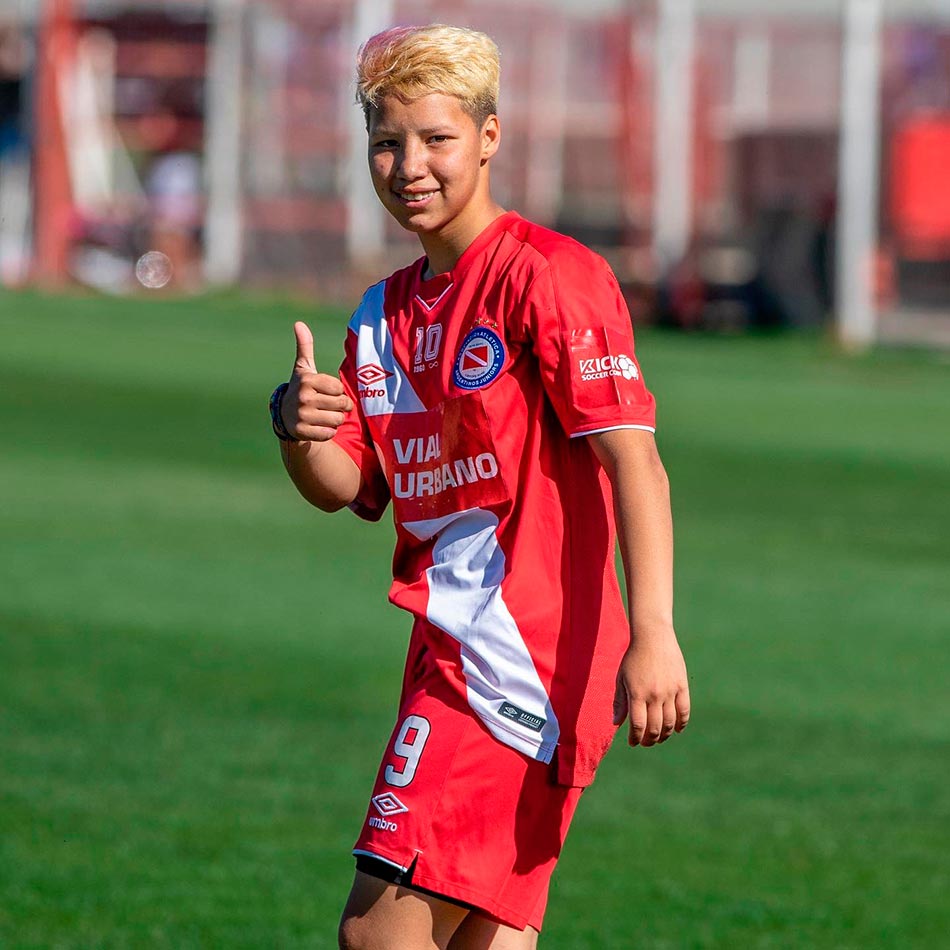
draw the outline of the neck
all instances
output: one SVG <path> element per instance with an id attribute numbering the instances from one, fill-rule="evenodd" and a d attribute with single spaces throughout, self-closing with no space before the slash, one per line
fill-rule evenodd
<path id="1" fill-rule="evenodd" d="M 506 211 L 490 199 L 486 204 L 468 214 L 461 215 L 452 221 L 437 233 L 419 234 L 420 241 L 428 259 L 428 264 L 425 276 L 427 278 L 452 270 L 464 252 L 485 228 Z"/>

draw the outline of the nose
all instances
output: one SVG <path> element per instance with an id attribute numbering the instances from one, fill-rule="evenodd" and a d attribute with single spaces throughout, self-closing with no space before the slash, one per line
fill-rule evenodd
<path id="1" fill-rule="evenodd" d="M 411 139 L 407 139 L 400 151 L 396 171 L 398 177 L 409 182 L 425 178 L 427 171 L 424 150 L 422 143 L 416 142 Z"/>

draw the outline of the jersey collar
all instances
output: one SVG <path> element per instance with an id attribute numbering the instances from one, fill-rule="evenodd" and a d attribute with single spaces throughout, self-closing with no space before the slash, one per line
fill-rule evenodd
<path id="1" fill-rule="evenodd" d="M 515 211 L 507 211 L 495 219 L 481 231 L 471 244 L 467 247 L 451 270 L 426 280 L 422 278 L 428 263 L 426 256 L 417 261 L 417 287 L 416 296 L 429 310 L 434 307 L 453 283 L 459 280 L 484 250 L 488 248 L 501 233 L 511 227 L 521 216 Z"/>

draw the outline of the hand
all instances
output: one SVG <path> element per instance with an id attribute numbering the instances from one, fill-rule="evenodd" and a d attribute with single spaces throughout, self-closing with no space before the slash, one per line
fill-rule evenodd
<path id="1" fill-rule="evenodd" d="M 339 378 L 328 374 L 317 372 L 313 352 L 313 336 L 307 324 L 297 321 L 294 326 L 296 341 L 296 357 L 289 384 L 281 403 L 281 417 L 288 432 L 300 441 L 324 442 L 331 440 L 353 406 Z"/>
<path id="2" fill-rule="evenodd" d="M 690 701 L 686 665 L 674 633 L 670 630 L 648 636 L 634 637 L 622 660 L 618 674 L 614 706 L 614 724 L 620 726 L 628 715 L 630 720 L 628 741 L 631 746 L 641 745 L 647 747 L 666 741 L 674 731 L 681 732 L 687 725 L 690 713 Z"/>

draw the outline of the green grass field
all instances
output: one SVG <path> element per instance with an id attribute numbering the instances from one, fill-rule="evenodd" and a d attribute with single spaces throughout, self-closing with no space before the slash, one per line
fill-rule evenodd
<path id="1" fill-rule="evenodd" d="M 332 948 L 339 909 L 351 879 L 350 849 L 394 712 L 408 619 L 386 603 L 392 528 L 310 510 L 284 476 L 266 418 L 266 396 L 291 368 L 295 317 L 312 321 L 323 366 L 338 364 L 345 316 L 296 304 L 225 297 L 196 301 L 60 299 L 0 295 L 0 488 L 0 948 Z M 552 948 L 936 948 L 950 935 L 947 670 L 950 660 L 950 361 L 937 355 L 886 353 L 848 360 L 817 340 L 789 338 L 714 339 L 642 333 L 639 352 L 660 405 L 660 446 L 671 474 L 677 530 L 678 626 L 692 674 L 694 713 L 688 732 L 656 750 L 629 750 L 618 741 L 581 807 L 555 881 L 542 947 Z"/>

